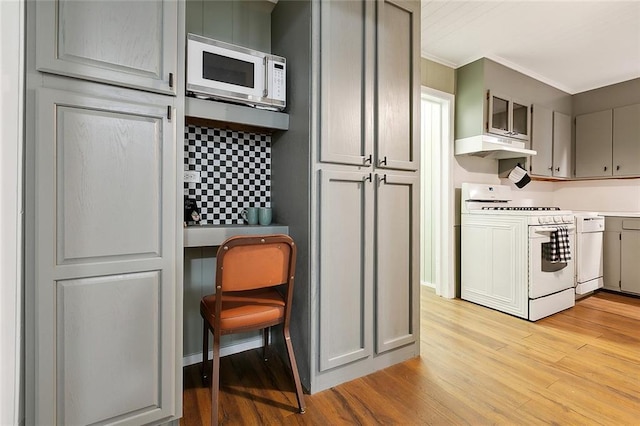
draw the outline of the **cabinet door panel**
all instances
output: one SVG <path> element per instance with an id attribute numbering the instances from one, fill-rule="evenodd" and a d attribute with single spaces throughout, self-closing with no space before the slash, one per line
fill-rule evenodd
<path id="1" fill-rule="evenodd" d="M 640 294 L 640 264 L 638 261 L 638 253 L 640 253 L 640 231 L 622 231 L 621 252 L 621 260 L 620 264 L 621 274 L 620 288 L 622 291 Z"/>
<path id="2" fill-rule="evenodd" d="M 580 115 L 576 117 L 576 177 L 603 177 L 612 175 L 612 110 L 606 110 L 593 113 Z"/>
<path id="3" fill-rule="evenodd" d="M 371 220 L 369 218 L 372 204 L 371 183 L 364 181 L 365 174 L 355 172 L 336 172 L 322 170 L 320 176 L 320 277 L 319 281 L 320 315 L 320 370 L 324 371 L 371 355 L 371 326 L 372 304 L 371 300 L 370 251 Z"/>
<path id="4" fill-rule="evenodd" d="M 321 64 L 320 81 L 320 127 L 320 160 L 324 162 L 363 165 L 372 160 L 372 124 L 370 106 L 373 101 L 371 79 L 372 71 L 374 66 L 372 44 L 370 40 L 373 23 L 372 16 L 373 8 L 368 1 L 355 1 L 320 2 L 321 15 L 320 32 L 321 41 L 320 60 Z"/>
<path id="5" fill-rule="evenodd" d="M 640 175 L 640 104 L 637 104 L 613 109 L 613 176 L 636 176 Z"/>
<path id="6" fill-rule="evenodd" d="M 419 129 L 420 123 L 419 116 L 420 76 L 418 60 L 420 39 L 419 30 L 419 2 L 393 2 L 386 0 L 378 0 L 377 48 L 378 72 L 376 110 L 377 144 L 377 167 L 407 170 L 418 170 Z"/>
<path id="7" fill-rule="evenodd" d="M 175 125 L 166 118 L 168 98 L 154 94 L 138 95 L 135 103 L 49 89 L 38 89 L 36 97 L 36 151 L 35 306 L 35 424 L 74 424 L 89 424 L 118 421 L 138 424 L 154 422 L 177 415 L 175 392 L 181 368 L 176 339 L 181 310 L 177 304 L 179 288 L 176 276 L 177 219 Z"/>
<path id="8" fill-rule="evenodd" d="M 170 72 L 177 79 L 177 30 L 178 2 L 173 0 L 140 0 L 124 2 L 104 1 L 49 0 L 36 2 L 36 66 L 37 70 L 169 94 L 176 94 L 175 86 L 170 78 Z"/>
<path id="9" fill-rule="evenodd" d="M 536 151 L 537 155 L 531 157 L 531 167 L 530 171 L 532 175 L 541 176 L 552 176 L 553 132 L 553 110 L 537 105 L 533 105 L 532 124 L 532 149 Z"/>
<path id="10" fill-rule="evenodd" d="M 621 269 L 621 233 L 608 231 L 605 230 L 603 238 L 603 273 L 604 287 L 613 290 L 620 291 L 620 283 L 621 277 L 620 273 Z M 609 225 L 605 222 L 605 228 Z"/>
<path id="11" fill-rule="evenodd" d="M 553 176 L 557 177 L 568 178 L 571 176 L 571 116 L 557 112 L 553 112 Z"/>
<path id="12" fill-rule="evenodd" d="M 419 325 L 417 309 L 414 302 L 420 298 L 417 293 L 419 260 L 417 254 L 417 246 L 419 223 L 416 206 L 418 205 L 418 178 L 386 174 L 378 177 L 376 188 L 376 253 L 375 257 L 376 273 L 375 277 L 376 301 L 376 352 L 381 353 L 414 342 Z"/>

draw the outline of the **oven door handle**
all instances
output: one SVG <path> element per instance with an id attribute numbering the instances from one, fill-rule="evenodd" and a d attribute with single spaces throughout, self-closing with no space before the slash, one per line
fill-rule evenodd
<path id="1" fill-rule="evenodd" d="M 533 228 L 536 233 L 548 232 L 552 232 L 557 230 L 557 227 L 539 227 L 537 226 Z M 566 227 L 568 231 L 573 231 L 575 230 L 575 226 L 571 225 L 567 226 Z M 564 226 L 562 225 L 557 225 L 560 226 Z"/>

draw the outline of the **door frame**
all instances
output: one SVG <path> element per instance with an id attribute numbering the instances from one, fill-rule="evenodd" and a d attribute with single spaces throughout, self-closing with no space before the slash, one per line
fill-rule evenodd
<path id="1" fill-rule="evenodd" d="M 422 173 L 431 172 L 428 182 L 432 182 L 434 177 L 439 177 L 439 184 L 432 186 L 432 200 L 437 207 L 434 210 L 435 225 L 433 229 L 434 253 L 434 280 L 436 294 L 446 298 L 455 298 L 455 246 L 453 169 L 452 165 L 454 136 L 454 109 L 455 95 L 427 87 L 421 86 L 421 101 L 430 100 L 440 104 L 442 113 L 442 124 L 441 143 L 432 147 L 432 159 L 428 165 L 424 156 L 429 151 L 424 148 L 424 135 L 422 135 L 423 149 Z"/>

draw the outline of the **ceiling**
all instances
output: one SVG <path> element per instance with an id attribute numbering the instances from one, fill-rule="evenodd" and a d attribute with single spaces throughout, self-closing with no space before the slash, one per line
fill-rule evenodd
<path id="1" fill-rule="evenodd" d="M 573 94 L 640 77 L 640 1 L 601 0 L 597 1 L 522 1 L 508 0 L 494 1 L 422 0 L 421 43 L 422 56 L 453 68 L 457 68 L 482 57 L 486 57 L 564 91 Z"/>

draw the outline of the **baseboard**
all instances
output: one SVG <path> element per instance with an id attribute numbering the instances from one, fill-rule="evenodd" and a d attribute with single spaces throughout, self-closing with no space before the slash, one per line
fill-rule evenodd
<path id="1" fill-rule="evenodd" d="M 253 349 L 260 348 L 263 346 L 263 341 L 262 336 L 256 336 L 256 338 L 239 343 L 221 347 L 220 352 L 221 357 L 238 353 Z M 199 353 L 191 354 L 183 357 L 183 367 L 203 362 L 202 361 L 202 354 L 200 351 Z M 209 350 L 209 359 L 211 359 L 213 352 Z"/>
<path id="2" fill-rule="evenodd" d="M 429 287 L 435 289 L 435 284 L 427 281 L 422 281 L 419 283 L 423 286 Z"/>

